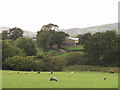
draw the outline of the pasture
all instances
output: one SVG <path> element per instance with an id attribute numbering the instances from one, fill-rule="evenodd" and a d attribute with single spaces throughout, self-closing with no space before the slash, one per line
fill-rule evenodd
<path id="1" fill-rule="evenodd" d="M 10 71 L 10 76 L 9 73 L 6 71 L 2 71 L 2 88 L 118 88 L 118 73 L 110 74 L 111 73 L 95 72 L 73 72 L 75 73 L 67 72 L 54 72 L 53 74 L 49 75 L 48 72 L 42 72 L 39 74 L 36 73 L 38 72 L 27 72 L 27 74 L 24 74 L 26 73 L 22 71 L 18 71 L 21 73 L 17 74 L 17 71 Z M 53 76 L 57 78 L 58 81 L 57 82 L 55 81 L 50 81 L 50 77 L 54 77 Z M 104 76 L 108 77 L 106 78 L 108 79 L 104 80 Z"/>

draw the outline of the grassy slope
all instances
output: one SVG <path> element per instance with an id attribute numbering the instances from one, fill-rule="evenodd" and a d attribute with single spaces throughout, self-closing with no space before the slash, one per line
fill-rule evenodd
<path id="1" fill-rule="evenodd" d="M 64 47 L 71 50 L 81 50 L 85 48 L 81 45 L 73 45 L 69 46 L 68 45 L 64 46 Z"/>
<path id="2" fill-rule="evenodd" d="M 3 88 L 29 88 L 27 87 L 32 88 L 117 88 L 118 86 L 118 77 L 117 73 L 113 74 L 106 73 L 94 72 L 76 72 L 72 74 L 69 72 L 54 72 L 54 74 L 52 76 L 55 76 L 58 80 L 58 82 L 50 82 L 49 79 L 51 76 L 50 74 L 49 76 L 47 72 L 41 72 L 41 74 L 36 74 L 36 72 L 28 72 L 27 76 L 26 74 L 25 76 L 24 72 L 20 72 L 20 74 L 16 74 L 16 71 L 11 71 L 11 75 L 8 75 L 7 71 L 3 71 Z M 103 80 L 104 75 L 105 76 L 107 77 L 107 80 Z"/>
<path id="3" fill-rule="evenodd" d="M 83 46 L 81 45 L 77 45 L 71 46 L 65 45 L 64 48 L 71 50 L 82 50 L 83 48 Z M 39 48 L 37 48 L 37 55 L 43 55 L 44 54 L 43 49 Z M 70 53 L 65 52 L 64 53 L 54 56 L 57 57 L 61 57 L 66 56 Z M 47 53 L 50 54 L 59 52 L 54 50 L 49 50 Z"/>

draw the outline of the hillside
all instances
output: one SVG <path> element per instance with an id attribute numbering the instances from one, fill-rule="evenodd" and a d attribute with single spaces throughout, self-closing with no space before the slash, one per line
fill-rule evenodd
<path id="1" fill-rule="evenodd" d="M 67 33 L 71 36 L 75 36 L 79 34 L 82 34 L 90 32 L 90 33 L 101 32 L 102 32 L 110 30 L 118 30 L 118 23 L 113 23 L 111 24 L 107 24 L 94 26 L 83 28 L 78 28 L 64 29 L 59 29 L 59 31 L 63 31 Z M 32 32 L 30 31 L 24 30 L 24 36 L 29 37 L 35 37 L 36 36 L 36 32 Z M 8 30 L 10 28 L 8 27 L 0 27 L 0 33 L 5 30 Z"/>
<path id="2" fill-rule="evenodd" d="M 114 23 L 110 24 L 100 25 L 84 28 L 78 28 L 64 29 L 60 29 L 60 31 L 63 31 L 67 33 L 71 36 L 75 36 L 79 34 L 83 34 L 88 32 L 93 33 L 98 32 L 102 32 L 110 30 L 118 30 L 118 23 Z"/>
<path id="3" fill-rule="evenodd" d="M 23 36 L 24 35 L 26 37 L 31 37 L 31 38 L 36 36 L 36 32 L 26 31 L 28 30 L 23 30 L 24 32 Z M 0 33 L 3 31 L 11 29 L 9 27 L 1 26 L 0 29 Z"/>

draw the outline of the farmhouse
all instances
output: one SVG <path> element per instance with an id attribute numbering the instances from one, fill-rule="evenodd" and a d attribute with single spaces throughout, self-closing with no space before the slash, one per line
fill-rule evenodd
<path id="1" fill-rule="evenodd" d="M 68 45 L 75 45 L 79 43 L 79 38 L 66 37 L 65 39 L 65 43 Z"/>

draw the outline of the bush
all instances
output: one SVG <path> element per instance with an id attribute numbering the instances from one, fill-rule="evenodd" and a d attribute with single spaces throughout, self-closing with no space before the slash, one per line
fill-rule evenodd
<path id="1" fill-rule="evenodd" d="M 4 68 L 3 66 L 4 69 L 15 70 L 24 70 L 22 71 L 27 70 L 35 70 L 36 68 L 37 67 L 35 62 L 34 61 L 34 57 L 33 56 L 23 57 L 19 56 L 15 56 L 13 57 L 7 58 L 5 62 L 3 64 Z"/>
<path id="2" fill-rule="evenodd" d="M 82 53 L 78 52 L 73 52 L 69 54 L 64 58 L 67 60 L 67 65 L 82 65 L 87 64 L 87 58 L 85 58 L 85 57 Z"/>
<path id="3" fill-rule="evenodd" d="M 2 41 L 2 61 L 4 62 L 6 58 L 12 57 L 15 56 L 25 56 L 25 54 L 23 50 L 19 48 L 18 48 L 12 44 L 12 41 L 11 41 L 6 40 Z"/>
<path id="4" fill-rule="evenodd" d="M 66 60 L 65 60 L 61 58 L 53 58 L 52 56 L 45 54 L 47 55 L 44 55 L 42 59 L 39 60 L 37 57 L 37 61 L 35 56 L 30 56 L 24 57 L 20 56 L 16 56 L 8 58 L 6 60 L 3 64 L 3 69 L 12 70 L 16 70 L 27 71 L 25 70 L 30 71 L 30 70 L 41 71 L 62 71 L 63 68 L 66 64 Z"/>
<path id="5" fill-rule="evenodd" d="M 65 60 L 62 58 L 54 58 L 51 56 L 47 54 L 45 55 L 44 55 L 43 59 L 38 61 L 40 61 L 40 66 L 43 71 L 62 71 L 63 68 L 66 64 L 66 60 Z"/>
<path id="6" fill-rule="evenodd" d="M 25 51 L 26 55 L 31 56 L 36 55 L 36 48 L 35 43 L 31 38 L 25 37 L 20 37 L 22 38 L 18 38 L 15 42 L 15 45 L 19 48 L 23 49 Z"/>
<path id="7" fill-rule="evenodd" d="M 62 71 L 63 69 L 63 67 L 65 67 L 67 63 L 67 61 L 63 58 L 54 58 L 54 63 L 55 61 L 54 66 L 54 71 Z"/>

